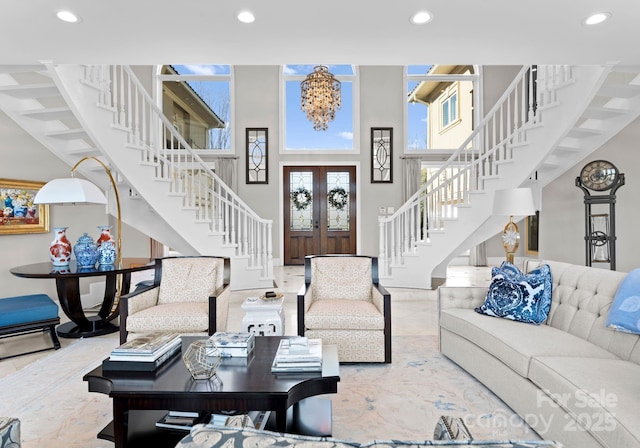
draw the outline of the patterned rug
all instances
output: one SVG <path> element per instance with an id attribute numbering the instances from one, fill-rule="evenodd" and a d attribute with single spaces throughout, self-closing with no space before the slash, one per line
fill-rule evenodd
<path id="1" fill-rule="evenodd" d="M 338 394 L 330 396 L 333 406 L 333 435 L 340 438 L 362 442 L 385 439 L 432 439 L 435 425 L 440 415 L 449 415 L 462 418 L 476 439 L 540 439 L 526 423 L 489 390 L 437 350 L 437 336 L 393 336 L 393 363 L 389 365 L 341 365 L 341 380 L 338 386 Z"/>
<path id="2" fill-rule="evenodd" d="M 337 394 L 324 396 L 333 402 L 333 433 L 335 437 L 362 442 L 378 439 L 432 439 L 434 427 L 440 414 L 462 417 L 476 439 L 538 439 L 528 426 L 494 395 L 482 385 L 438 352 L 436 336 L 395 336 L 393 340 L 393 363 L 389 365 L 343 365 Z M 99 448 L 113 448 L 113 443 L 96 439 L 96 435 L 111 419 L 111 401 L 106 395 L 88 392 L 86 383 L 82 381 L 82 376 L 100 363 L 117 344 L 117 336 L 108 336 L 80 340 L 29 365 L 17 372 L 0 380 L 0 415 L 18 417 L 21 421 L 23 448 Z"/>

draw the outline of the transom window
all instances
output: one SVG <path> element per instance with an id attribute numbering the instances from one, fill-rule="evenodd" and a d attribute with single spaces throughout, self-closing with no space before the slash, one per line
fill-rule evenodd
<path id="1" fill-rule="evenodd" d="M 164 114 L 181 134 L 193 149 L 203 149 L 230 150 L 233 146 L 233 138 L 231 122 L 233 102 L 231 93 L 232 73 L 232 67 L 228 65 L 164 65 L 159 76 L 162 87 L 162 109 Z"/>
<path id="2" fill-rule="evenodd" d="M 285 65 L 282 69 L 282 100 L 281 104 L 283 143 L 282 152 L 309 152 L 320 153 L 324 152 L 349 151 L 357 152 L 359 147 L 357 141 L 359 133 L 357 112 L 358 96 L 357 73 L 355 66 L 350 65 L 327 65 L 329 70 L 341 83 L 341 108 L 336 112 L 334 121 L 329 122 L 327 131 L 314 131 L 312 122 L 308 120 L 301 108 L 301 88 L 300 84 L 308 74 L 313 72 L 315 65 Z"/>

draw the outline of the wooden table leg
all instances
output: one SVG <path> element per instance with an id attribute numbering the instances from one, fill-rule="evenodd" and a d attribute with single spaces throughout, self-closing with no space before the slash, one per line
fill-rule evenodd
<path id="1" fill-rule="evenodd" d="M 124 448 L 127 446 L 128 426 L 128 408 L 125 404 L 124 401 L 113 397 L 113 418 L 114 442 L 115 448 Z"/>

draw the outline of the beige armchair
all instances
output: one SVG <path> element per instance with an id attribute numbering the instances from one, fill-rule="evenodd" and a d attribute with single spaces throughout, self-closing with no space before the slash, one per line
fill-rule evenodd
<path id="1" fill-rule="evenodd" d="M 305 257 L 305 284 L 298 295 L 298 335 L 313 338 L 321 338 L 325 344 L 337 344 L 340 362 L 391 362 L 391 319 L 390 294 L 379 284 L 377 258 L 357 255 L 313 255 Z"/>
<path id="2" fill-rule="evenodd" d="M 226 331 L 230 290 L 229 286 L 230 272 L 230 258 L 205 256 L 195 257 L 170 257 L 156 259 L 155 274 L 153 285 L 140 289 L 122 297 L 120 303 L 120 344 L 140 334 L 160 331 L 175 332 L 186 335 L 211 335 L 216 331 Z"/>

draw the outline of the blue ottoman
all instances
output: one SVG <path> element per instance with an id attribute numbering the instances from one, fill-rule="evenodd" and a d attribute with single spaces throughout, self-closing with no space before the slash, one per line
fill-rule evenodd
<path id="1" fill-rule="evenodd" d="M 47 294 L 34 294 L 0 299 L 0 339 L 13 336 L 38 332 L 48 332 L 50 336 L 53 346 L 41 349 L 34 350 L 0 358 L 4 359 L 13 357 L 47 350 L 60 348 L 60 344 L 54 327 L 60 323 L 58 312 L 58 306 Z"/>

